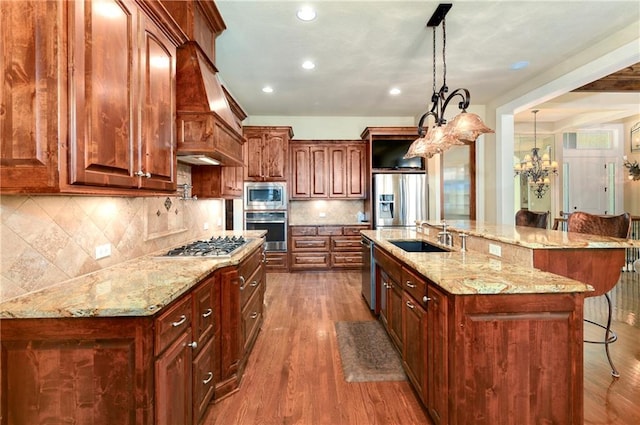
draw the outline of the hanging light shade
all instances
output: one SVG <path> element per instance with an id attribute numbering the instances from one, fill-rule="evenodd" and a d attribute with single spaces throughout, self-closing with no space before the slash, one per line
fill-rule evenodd
<path id="1" fill-rule="evenodd" d="M 463 111 L 446 125 L 451 128 L 452 135 L 462 142 L 474 142 L 481 134 L 490 133 L 494 133 L 494 131 L 485 125 L 481 118 L 476 114 Z"/>
<path id="2" fill-rule="evenodd" d="M 438 6 L 426 25 L 433 28 L 433 92 L 430 100 L 431 104 L 430 110 L 423 114 L 418 125 L 418 138 L 410 147 L 404 158 L 410 158 L 418 156 L 430 157 L 437 153 L 442 153 L 454 145 L 462 145 L 473 142 L 482 134 L 495 132 L 486 126 L 478 115 L 465 112 L 470 103 L 470 92 L 465 88 L 459 88 L 450 93 L 446 83 L 446 27 L 445 16 L 453 4 L 442 3 Z M 442 22 L 442 55 L 443 83 L 440 89 L 436 91 L 436 29 Z M 457 106 L 462 111 L 449 122 L 444 119 L 446 108 L 453 99 L 457 99 Z M 428 116 L 434 116 L 435 124 L 425 137 L 423 124 Z"/>

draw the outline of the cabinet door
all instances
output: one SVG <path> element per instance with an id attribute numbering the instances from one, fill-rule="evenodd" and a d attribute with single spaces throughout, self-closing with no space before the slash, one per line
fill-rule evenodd
<path id="1" fill-rule="evenodd" d="M 243 194 L 242 182 L 243 180 L 243 167 L 221 167 L 221 193 L 223 198 L 241 198 Z"/>
<path id="2" fill-rule="evenodd" d="M 176 48 L 162 33 L 160 29 L 148 18 L 141 13 L 142 31 L 142 44 L 140 50 L 141 65 L 140 70 L 140 86 L 141 129 L 138 154 L 139 158 L 137 162 L 141 166 L 135 171 L 147 172 L 150 177 L 140 177 L 140 188 L 167 190 L 176 190 L 176 171 L 177 165 L 175 120 L 176 122 L 175 86 Z"/>
<path id="3" fill-rule="evenodd" d="M 193 299 L 193 338 L 198 344 L 197 350 L 198 352 L 213 335 L 214 331 L 214 318 L 216 314 L 215 310 L 219 307 L 215 304 L 214 291 L 215 277 L 210 277 L 196 288 L 193 292 L 192 301 Z"/>
<path id="4" fill-rule="evenodd" d="M 448 394 L 448 366 L 447 355 L 448 339 L 447 318 L 448 312 L 446 295 L 432 285 L 427 285 L 427 308 L 426 355 L 427 361 L 426 386 L 426 403 L 429 413 L 436 424 L 448 424 L 447 398 Z"/>
<path id="5" fill-rule="evenodd" d="M 65 78 L 66 61 L 59 58 L 64 52 L 60 38 L 59 9 L 67 2 L 41 1 L 22 2 L 14 1 L 0 1 L 0 24 L 2 41 L 0 45 L 0 70 L 4 76 L 0 96 L 1 109 L 0 114 L 0 189 L 5 193 L 28 191 L 44 192 L 55 191 L 58 187 L 58 139 L 66 139 L 66 117 L 60 103 L 66 86 L 59 82 Z"/>
<path id="6" fill-rule="evenodd" d="M 389 313 L 388 308 L 389 302 L 390 280 L 388 274 L 377 265 L 375 268 L 376 273 L 376 277 L 377 287 L 376 293 L 380 294 L 379 307 L 379 313 L 381 322 L 387 331 L 390 332 L 389 321 L 388 322 Z"/>
<path id="7" fill-rule="evenodd" d="M 305 198 L 310 198 L 310 182 L 313 178 L 310 168 L 310 148 L 307 144 L 301 146 L 292 146 L 290 153 L 291 170 L 290 175 L 290 198 L 294 199 Z"/>
<path id="8" fill-rule="evenodd" d="M 351 145 L 346 147 L 346 175 L 345 179 L 346 189 L 346 196 L 349 198 L 366 198 L 366 183 L 367 178 L 366 174 L 365 145 Z"/>
<path id="9" fill-rule="evenodd" d="M 260 134 L 248 134 L 244 145 L 245 153 L 244 157 L 245 165 L 245 180 L 256 181 L 260 181 L 264 179 L 263 166 L 264 159 L 263 156 L 263 144 L 264 137 Z"/>
<path id="10" fill-rule="evenodd" d="M 423 340 L 426 329 L 426 313 L 422 306 L 405 292 L 403 295 L 403 312 L 402 316 L 403 324 L 403 340 L 404 342 L 402 354 L 406 372 L 409 378 L 412 382 L 418 393 L 422 396 L 423 392 L 425 357 L 423 347 Z"/>
<path id="11" fill-rule="evenodd" d="M 234 267 L 223 269 L 220 273 L 220 281 L 221 285 L 220 296 L 220 330 L 221 334 L 220 371 L 220 376 L 222 387 L 230 381 L 235 384 L 237 376 L 238 366 L 241 356 L 240 314 L 241 314 L 240 302 L 239 277 L 238 270 Z"/>
<path id="12" fill-rule="evenodd" d="M 262 174 L 267 180 L 276 181 L 286 180 L 286 164 L 288 145 L 288 138 L 281 132 L 267 132 L 264 142 L 263 153 Z"/>
<path id="13" fill-rule="evenodd" d="M 70 97 L 71 116 L 69 166 L 69 183 L 76 184 L 137 188 L 139 178 L 133 175 L 138 169 L 136 129 L 138 125 L 136 112 L 138 101 L 139 56 L 137 52 L 138 14 L 135 3 L 129 0 L 105 0 L 98 2 L 77 1 L 68 4 L 71 9 L 70 32 L 73 36 L 70 43 L 72 69 L 70 76 L 72 90 Z"/>
<path id="14" fill-rule="evenodd" d="M 214 393 L 215 379 L 214 366 L 215 368 L 214 345 L 214 339 L 212 338 L 203 346 L 200 352 L 193 362 L 193 424 L 198 424 L 201 418 L 204 414 Z"/>
<path id="15" fill-rule="evenodd" d="M 324 198 L 328 197 L 329 191 L 329 160 L 327 148 L 323 147 L 314 146 L 310 148 L 310 171 L 309 175 L 310 183 L 310 197 Z"/>
<path id="16" fill-rule="evenodd" d="M 402 353 L 403 346 L 402 321 L 403 304 L 402 297 L 403 291 L 401 285 L 390 279 L 389 284 L 391 287 L 388 293 L 389 297 L 387 306 L 388 310 L 388 316 L 387 316 L 389 331 L 392 340 Z"/>
<path id="17" fill-rule="evenodd" d="M 346 187 L 346 173 L 347 151 L 345 146 L 333 147 L 329 148 L 329 153 L 331 165 L 330 176 L 330 188 L 329 197 L 336 197 L 343 198 L 347 196 Z"/>
<path id="18" fill-rule="evenodd" d="M 156 394 L 155 401 L 155 424 L 160 425 L 191 424 L 192 420 L 192 350 L 187 344 L 191 343 L 191 332 L 189 329 L 177 338 L 174 342 L 155 362 L 155 390 Z"/>

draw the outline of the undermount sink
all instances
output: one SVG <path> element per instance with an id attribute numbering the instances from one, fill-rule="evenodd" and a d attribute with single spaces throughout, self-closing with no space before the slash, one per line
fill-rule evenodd
<path id="1" fill-rule="evenodd" d="M 449 250 L 445 248 L 437 246 L 422 240 L 389 240 L 390 243 L 408 252 L 449 252 Z"/>

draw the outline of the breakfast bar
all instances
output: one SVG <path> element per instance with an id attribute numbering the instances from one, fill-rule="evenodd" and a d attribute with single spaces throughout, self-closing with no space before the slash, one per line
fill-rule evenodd
<path id="1" fill-rule="evenodd" d="M 583 299 L 596 291 L 605 291 L 615 284 L 628 242 L 609 238 L 503 225 L 491 225 L 474 222 L 448 222 L 451 244 L 441 244 L 442 223 L 423 222 L 414 229 L 382 229 L 362 232 L 363 236 L 373 242 L 380 316 L 392 340 L 403 355 L 405 369 L 435 423 L 462 424 L 489 424 L 506 423 L 529 424 L 548 423 L 583 424 Z M 409 252 L 397 241 L 417 241 L 441 248 L 443 252 Z M 419 312 L 417 335 L 410 332 L 417 308 Z M 462 251 L 460 234 L 466 235 L 466 249 Z M 412 359 L 411 352 L 421 352 L 418 363 Z"/>

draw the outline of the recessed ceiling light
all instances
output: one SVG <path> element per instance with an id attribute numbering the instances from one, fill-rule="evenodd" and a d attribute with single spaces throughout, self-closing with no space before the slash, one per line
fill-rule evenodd
<path id="1" fill-rule="evenodd" d="M 519 61 L 512 64 L 510 67 L 513 70 L 518 70 L 526 68 L 529 64 L 529 63 L 530 62 L 522 60 L 524 61 Z"/>
<path id="2" fill-rule="evenodd" d="M 389 94 L 392 95 L 399 95 L 401 92 L 402 91 L 398 88 L 392 88 L 389 90 Z"/>
<path id="3" fill-rule="evenodd" d="M 300 20 L 305 21 L 311 21 L 315 19 L 316 17 L 316 13 L 314 9 L 313 9 L 309 6 L 303 6 L 297 11 L 296 15 Z"/>
<path id="4" fill-rule="evenodd" d="M 272 87 L 268 86 L 266 86 L 262 88 L 262 91 L 265 93 L 272 93 L 274 91 Z"/>
<path id="5" fill-rule="evenodd" d="M 315 64 L 311 61 L 307 60 L 302 63 L 302 67 L 305 69 L 310 70 L 315 68 Z"/>

